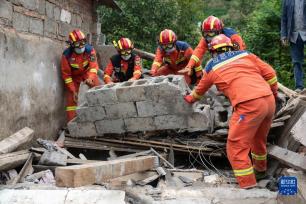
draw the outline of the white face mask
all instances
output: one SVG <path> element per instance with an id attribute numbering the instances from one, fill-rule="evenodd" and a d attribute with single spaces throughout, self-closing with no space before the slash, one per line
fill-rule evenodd
<path id="1" fill-rule="evenodd" d="M 127 55 L 121 55 L 121 57 L 122 59 L 127 61 L 128 60 L 131 58 L 131 54 Z"/>
<path id="2" fill-rule="evenodd" d="M 173 52 L 173 50 L 174 52 L 176 48 L 174 47 L 170 49 L 166 49 L 165 52 L 168 54 Z"/>
<path id="3" fill-rule="evenodd" d="M 74 50 L 77 54 L 81 54 L 84 53 L 85 49 L 85 47 L 81 48 L 74 48 Z"/>

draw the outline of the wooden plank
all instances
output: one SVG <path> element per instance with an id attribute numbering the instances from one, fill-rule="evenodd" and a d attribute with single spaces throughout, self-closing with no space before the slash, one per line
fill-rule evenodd
<path id="1" fill-rule="evenodd" d="M 279 161 L 280 162 L 286 165 L 296 169 L 306 171 L 306 156 L 293 152 L 287 149 L 282 148 L 278 146 L 273 145 L 268 148 L 268 154 Z"/>
<path id="2" fill-rule="evenodd" d="M 4 170 L 8 170 L 13 169 L 19 166 L 20 166 L 25 163 L 28 157 L 29 157 L 30 153 L 28 150 L 24 150 L 16 152 L 4 154 L 0 155 L 0 171 Z"/>
<path id="3" fill-rule="evenodd" d="M 298 95 L 298 93 L 288 88 L 282 84 L 278 82 L 278 88 L 285 94 L 291 98 L 293 97 L 297 97 Z"/>
<path id="4" fill-rule="evenodd" d="M 306 110 L 303 114 L 295 124 L 292 128 L 290 132 L 293 138 L 298 142 L 305 146 L 306 146 L 306 134 L 305 130 L 306 122 Z"/>
<path id="5" fill-rule="evenodd" d="M 137 152 L 139 153 L 130 154 L 118 157 L 116 159 L 120 159 L 131 158 L 141 156 L 145 156 L 151 153 L 151 150 L 146 150 L 148 151 Z M 115 159 L 110 159 L 110 160 L 114 160 Z"/>
<path id="6" fill-rule="evenodd" d="M 102 184 L 114 178 L 138 172 L 149 170 L 154 168 L 157 158 L 156 156 L 142 156 L 144 157 L 131 158 L 119 160 L 105 161 L 87 164 L 79 165 L 64 167 L 58 167 L 55 171 L 56 185 L 62 187 L 76 187 L 93 184 Z"/>
<path id="7" fill-rule="evenodd" d="M 86 164 L 90 163 L 101 162 L 100 160 L 84 160 L 76 158 L 77 159 L 67 159 L 67 164 Z"/>
<path id="8" fill-rule="evenodd" d="M 151 176 L 140 181 L 136 182 L 137 184 L 143 186 L 148 184 L 154 181 L 160 177 L 160 175 L 156 174 L 152 176 Z"/>
<path id="9" fill-rule="evenodd" d="M 14 185 L 23 180 L 26 175 L 29 175 L 33 173 L 34 171 L 33 167 L 32 166 L 33 156 L 34 158 L 33 153 L 29 153 L 31 154 L 29 155 L 26 162 L 23 167 L 19 173 L 17 177 L 15 177 L 12 183 L 12 185 Z"/>
<path id="10" fill-rule="evenodd" d="M 151 151 L 152 152 L 157 156 L 171 168 L 174 169 L 175 167 L 169 162 L 164 158 L 157 152 L 152 148 L 150 149 Z"/>
<path id="11" fill-rule="evenodd" d="M 0 154 L 8 153 L 13 151 L 15 150 L 22 145 L 26 144 L 26 143 L 31 141 L 33 137 L 34 131 L 31 129 L 27 127 L 25 127 L 12 135 L 6 138 L 0 142 Z"/>

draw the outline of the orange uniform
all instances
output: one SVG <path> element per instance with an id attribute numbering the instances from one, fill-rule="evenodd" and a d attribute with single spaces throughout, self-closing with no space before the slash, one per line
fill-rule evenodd
<path id="1" fill-rule="evenodd" d="M 99 68 L 97 62 L 96 53 L 93 47 L 87 44 L 85 47 L 85 52 L 81 54 L 77 54 L 74 52 L 72 47 L 67 48 L 63 53 L 61 60 L 61 69 L 62 77 L 65 83 L 67 91 L 66 92 L 66 109 L 67 117 L 68 121 L 72 120 L 75 116 L 75 112 L 78 104 L 74 101 L 73 94 L 75 92 L 77 93 L 79 90 L 80 83 L 88 78 L 93 80 L 93 86 L 99 85 L 99 81 L 97 76 L 97 72 Z"/>
<path id="2" fill-rule="evenodd" d="M 177 49 L 169 54 L 168 54 L 163 50 L 160 47 L 156 49 L 155 58 L 152 67 L 151 71 L 152 73 L 157 72 L 153 76 L 167 75 L 172 74 L 179 74 L 178 71 L 184 69 L 191 57 L 193 52 L 193 50 L 188 43 L 181 41 L 177 41 L 175 42 L 176 48 Z M 191 77 L 186 74 L 185 75 L 185 79 L 188 84 L 195 84 L 198 76 L 199 78 L 202 74 L 202 68 L 201 63 L 200 61 L 196 63 L 195 70 L 195 74 Z"/>
<path id="3" fill-rule="evenodd" d="M 227 144 L 227 155 L 239 184 L 243 188 L 247 188 L 256 185 L 256 181 L 253 168 L 260 173 L 266 171 L 266 156 L 267 158 L 266 143 L 267 135 L 271 125 L 275 109 L 275 97 L 277 97 L 277 79 L 274 69 L 269 65 L 261 60 L 256 56 L 246 51 L 233 51 L 220 54 L 208 62 L 203 77 L 196 88 L 192 93 L 193 98 L 199 99 L 213 84 L 230 99 L 231 103 L 234 108 L 234 112 L 230 120 L 229 127 L 230 126 Z M 248 155 L 251 150 L 253 162 L 253 166 Z"/>
<path id="4" fill-rule="evenodd" d="M 138 55 L 132 54 L 130 59 L 126 61 L 121 58 L 121 55 L 117 54 L 113 56 L 112 56 L 105 70 L 104 78 L 104 82 L 107 84 L 113 82 L 113 81 L 117 82 L 121 82 L 125 81 L 130 80 L 130 79 L 135 80 L 139 79 L 142 75 L 142 66 L 141 59 Z M 115 72 L 113 77 L 112 78 L 113 72 Z"/>
<path id="5" fill-rule="evenodd" d="M 207 42 L 203 36 L 195 49 L 187 66 L 188 67 L 193 67 L 198 65 L 196 64 L 200 62 L 207 51 L 208 50 L 208 46 Z M 239 34 L 237 34 L 235 30 L 231 28 L 224 28 L 222 33 L 226 36 L 231 39 L 232 43 L 240 50 L 245 50 L 246 48 L 246 46 L 244 42 Z"/>

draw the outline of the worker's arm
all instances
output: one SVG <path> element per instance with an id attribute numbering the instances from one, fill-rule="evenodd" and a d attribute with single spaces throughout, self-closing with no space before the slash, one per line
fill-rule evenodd
<path id="1" fill-rule="evenodd" d="M 163 54 L 160 48 L 157 48 L 155 55 L 155 57 L 152 65 L 151 70 L 150 72 L 152 76 L 155 76 L 157 74 L 157 70 L 162 66 L 163 60 Z"/>
<path id="2" fill-rule="evenodd" d="M 204 38 L 202 37 L 199 43 L 196 48 L 195 48 L 189 61 L 186 67 L 192 68 L 199 65 L 200 64 L 201 64 L 202 59 L 208 48 L 207 44 Z"/>
<path id="3" fill-rule="evenodd" d="M 267 82 L 269 84 L 275 98 L 277 98 L 277 91 L 278 89 L 277 78 L 275 70 L 268 64 L 260 59 L 260 58 L 253 54 L 249 55 L 253 58 L 256 64 L 260 70 L 260 72 L 262 76 Z"/>
<path id="4" fill-rule="evenodd" d="M 201 61 L 197 62 L 193 68 L 194 72 L 195 71 L 197 78 L 201 78 L 203 74 L 202 66 L 201 65 L 202 61 L 200 60 Z M 185 56 L 184 56 L 185 58 L 190 60 L 193 52 L 193 50 L 190 46 L 185 52 Z"/>
<path id="5" fill-rule="evenodd" d="M 142 63 L 141 58 L 137 55 L 136 54 L 134 61 L 134 68 L 133 77 L 130 79 L 135 80 L 136 80 L 140 78 L 142 74 Z"/>
<path id="6" fill-rule="evenodd" d="M 97 73 L 99 68 L 97 60 L 96 53 L 94 49 L 92 49 L 91 53 L 90 53 L 88 70 L 89 74 L 88 72 L 88 78 L 92 80 L 93 80 L 97 77 Z"/>
<path id="7" fill-rule="evenodd" d="M 197 86 L 195 88 L 190 95 L 185 96 L 185 100 L 190 103 L 192 103 L 196 101 L 201 99 L 202 97 L 213 84 L 213 82 L 210 77 L 210 75 L 206 72 L 204 72 L 204 75 Z"/>
<path id="8" fill-rule="evenodd" d="M 71 73 L 71 68 L 66 57 L 63 55 L 61 59 L 61 71 L 62 77 L 64 81 L 65 85 L 68 90 L 72 92 L 76 92 L 76 89 L 74 85 Z"/>
<path id="9" fill-rule="evenodd" d="M 246 47 L 245 43 L 240 35 L 236 33 L 235 35 L 234 33 L 231 37 L 231 40 L 233 44 L 235 49 L 238 50 L 245 50 L 246 48 Z"/>
<path id="10" fill-rule="evenodd" d="M 111 60 L 110 60 L 106 67 L 104 71 L 104 80 L 105 84 L 107 84 L 112 83 L 112 79 L 111 77 L 113 73 L 113 70 L 114 68 L 112 63 Z"/>

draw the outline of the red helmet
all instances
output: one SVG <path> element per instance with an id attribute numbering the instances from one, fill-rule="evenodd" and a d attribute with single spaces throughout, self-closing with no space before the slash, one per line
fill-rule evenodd
<path id="1" fill-rule="evenodd" d="M 86 40 L 86 38 L 83 32 L 78 29 L 74 30 L 69 34 L 69 40 L 72 44 L 73 43 Z"/>
<path id="2" fill-rule="evenodd" d="M 131 54 L 132 50 L 134 49 L 134 45 L 132 41 L 130 39 L 126 38 L 121 38 L 118 42 L 114 41 L 113 42 L 114 45 L 118 52 L 122 55 L 127 55 Z"/>
<path id="3" fill-rule="evenodd" d="M 220 48 L 229 47 L 233 47 L 233 45 L 230 38 L 227 37 L 223 34 L 222 34 L 215 36 L 211 41 L 211 43 L 209 45 L 209 49 L 210 51 L 214 51 Z"/>
<path id="4" fill-rule="evenodd" d="M 203 36 L 206 37 L 206 35 L 209 35 L 209 33 L 214 34 L 216 35 L 221 33 L 223 28 L 223 22 L 218 18 L 214 16 L 208 16 L 203 22 L 201 27 L 201 31 Z M 209 36 L 212 37 L 214 36 Z"/>
<path id="5" fill-rule="evenodd" d="M 159 36 L 159 44 L 162 45 L 166 45 L 173 44 L 175 43 L 177 39 L 176 35 L 173 31 L 169 29 L 166 29 L 162 31 L 161 32 Z"/>

